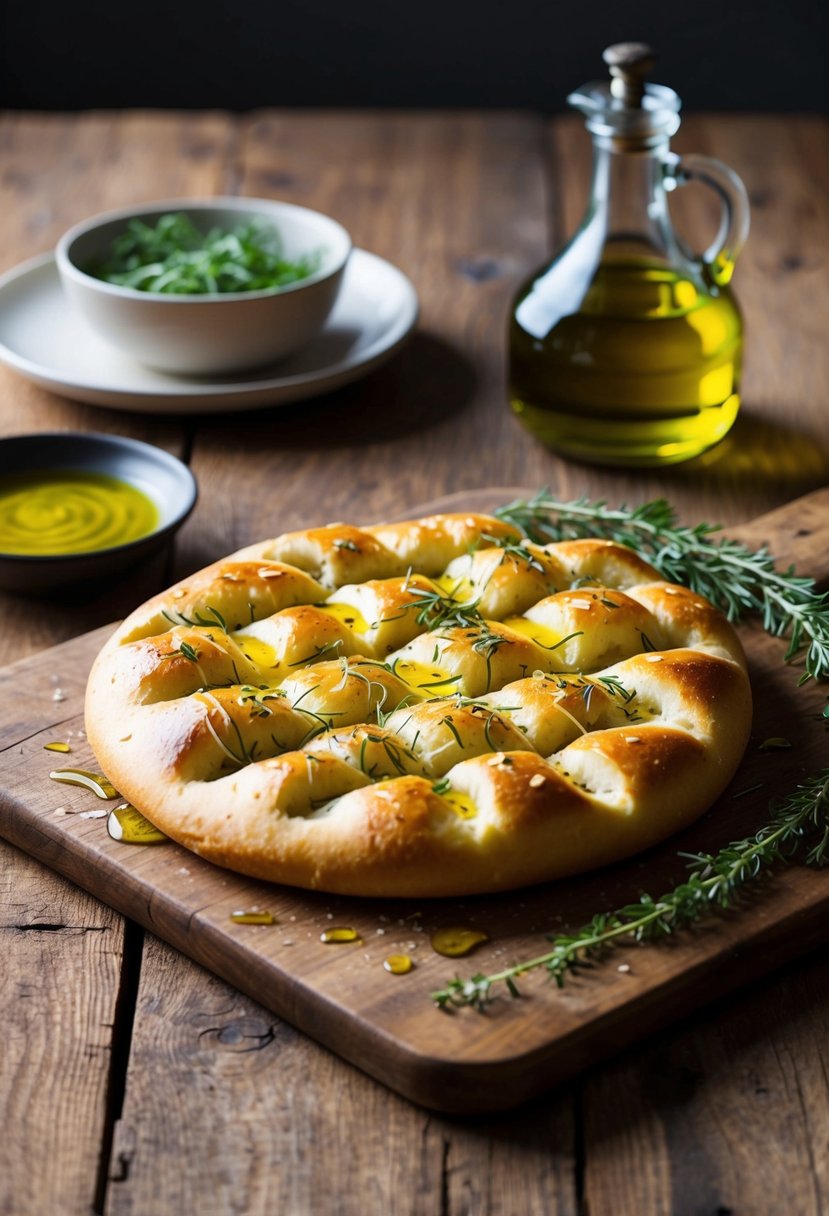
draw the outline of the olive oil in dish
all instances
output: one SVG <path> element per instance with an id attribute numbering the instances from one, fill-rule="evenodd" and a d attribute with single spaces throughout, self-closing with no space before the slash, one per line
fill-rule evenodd
<path id="1" fill-rule="evenodd" d="M 0 552 L 13 555 L 54 556 L 106 549 L 140 539 L 153 532 L 159 521 L 159 511 L 148 495 L 131 483 L 109 475 L 81 470 L 18 473 L 0 478 Z"/>

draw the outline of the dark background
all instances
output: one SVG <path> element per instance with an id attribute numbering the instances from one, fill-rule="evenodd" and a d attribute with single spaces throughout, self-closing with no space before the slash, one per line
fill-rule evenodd
<path id="1" fill-rule="evenodd" d="M 146 0 L 132 4 L 117 0 L 4 0 L 0 17 L 0 105 L 12 108 L 72 109 L 133 106 L 246 109 L 263 106 L 525 107 L 543 111 L 561 110 L 567 91 L 604 73 L 600 51 L 613 40 L 650 40 L 661 54 L 655 78 L 676 88 L 688 109 L 826 110 L 827 4 L 806 0 L 696 0 L 679 4 L 671 0 L 479 0 L 423 0 L 401 4 L 400 0 L 191 0 Z"/>

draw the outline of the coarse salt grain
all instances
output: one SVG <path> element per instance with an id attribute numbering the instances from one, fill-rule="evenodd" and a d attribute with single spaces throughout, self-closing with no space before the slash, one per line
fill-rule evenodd
<path id="1" fill-rule="evenodd" d="M 66 700 L 66 696 L 61 688 L 56 688 L 52 694 L 52 698 L 53 702 L 62 702 Z"/>
<path id="2" fill-rule="evenodd" d="M 623 736 L 623 737 L 627 743 L 641 743 L 641 738 L 637 736 Z"/>
<path id="3" fill-rule="evenodd" d="M 492 755 L 486 762 L 488 766 L 496 766 L 503 762 L 504 757 L 503 753 L 499 752 Z"/>
<path id="4" fill-rule="evenodd" d="M 581 599 L 574 599 L 570 601 L 572 607 L 578 608 L 586 610 L 590 610 L 593 606 L 591 600 Z"/>
<path id="5" fill-rule="evenodd" d="M 630 964 L 624 963 L 618 965 L 617 971 L 621 973 L 628 973 L 632 970 Z"/>
<path id="6" fill-rule="evenodd" d="M 544 785 L 546 781 L 546 777 L 541 774 L 535 774 L 530 779 L 529 786 L 533 788 L 538 788 Z"/>
<path id="7" fill-rule="evenodd" d="M 652 663 L 655 663 L 663 661 L 663 656 L 656 654 L 652 654 L 645 656 L 645 661 Z"/>

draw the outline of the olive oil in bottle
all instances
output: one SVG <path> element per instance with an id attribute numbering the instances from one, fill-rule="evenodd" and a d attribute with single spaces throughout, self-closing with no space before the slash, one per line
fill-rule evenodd
<path id="1" fill-rule="evenodd" d="M 547 445 L 576 457 L 613 463 L 660 464 L 687 459 L 714 445 L 728 432 L 738 413 L 743 324 L 736 302 L 725 287 L 714 295 L 680 272 L 645 258 L 627 261 L 605 260 L 599 267 L 579 311 L 563 318 L 541 341 L 524 332 L 514 317 L 512 324 L 512 407 L 525 425 Z"/>
<path id="2" fill-rule="evenodd" d="M 749 225 L 745 189 L 730 169 L 706 157 L 677 157 L 669 151 L 669 138 L 678 127 L 679 100 L 672 90 L 643 82 L 652 61 L 651 52 L 639 44 L 623 44 L 604 52 L 613 76 L 612 83 L 586 86 L 568 99 L 586 114 L 595 145 L 591 198 L 583 224 L 568 245 L 518 292 L 510 319 L 510 397 L 513 410 L 527 428 L 556 451 L 582 460 L 643 467 L 690 459 L 719 442 L 731 427 L 738 413 L 743 330 L 740 311 L 728 284 Z M 693 178 L 715 187 L 726 207 L 722 231 L 715 245 L 697 260 L 673 231 L 665 193 Z"/>

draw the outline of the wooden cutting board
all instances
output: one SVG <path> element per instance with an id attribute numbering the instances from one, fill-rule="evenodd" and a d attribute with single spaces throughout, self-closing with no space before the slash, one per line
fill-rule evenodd
<path id="1" fill-rule="evenodd" d="M 645 891 L 658 896 L 684 874 L 680 852 L 711 851 L 758 828 L 767 814 L 769 799 L 784 795 L 827 762 L 826 691 L 813 683 L 797 688 L 797 671 L 783 664 L 785 644 L 752 627 L 743 630 L 755 697 L 755 728 L 741 769 L 717 805 L 691 829 L 649 853 L 583 878 L 504 895 L 434 902 L 370 901 L 308 893 L 258 882 L 220 870 L 173 844 L 131 846 L 110 840 L 102 816 L 108 806 L 82 790 L 49 781 L 49 770 L 65 766 L 97 768 L 82 732 L 82 698 L 91 660 L 111 630 L 100 629 L 0 671 L 0 834 L 196 960 L 390 1087 L 429 1107 L 456 1112 L 476 1112 L 510 1107 L 822 941 L 829 925 L 829 875 L 799 866 L 782 870 L 746 898 L 741 908 L 660 946 L 627 946 L 557 989 L 541 971 L 522 978 L 522 999 L 499 998 L 484 1015 L 470 1009 L 442 1013 L 429 996 L 455 974 L 487 973 L 545 951 L 547 935 L 577 928 L 598 911 L 614 909 Z M 783 562 L 824 581 L 829 577 L 829 489 L 806 497 L 729 534 L 755 547 L 766 543 Z M 466 959 L 448 960 L 430 949 L 430 934 L 454 924 L 481 929 L 490 939 Z M 411 509 L 411 515 L 434 509 L 491 509 L 521 491 L 506 488 L 462 494 Z M 231 911 L 255 907 L 270 910 L 278 923 L 257 927 L 230 921 Z M 353 927 L 361 935 L 359 943 L 322 944 L 320 934 L 334 926 Z M 407 976 L 384 971 L 383 960 L 393 953 L 409 953 L 416 965 Z M 791 740 L 790 751 L 759 751 L 761 741 L 778 735 Z M 69 740 L 71 757 L 43 751 L 45 742 Z"/>

